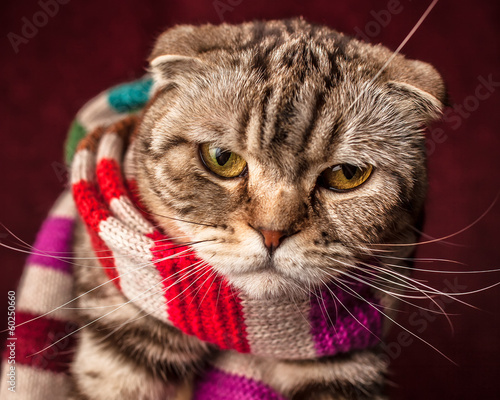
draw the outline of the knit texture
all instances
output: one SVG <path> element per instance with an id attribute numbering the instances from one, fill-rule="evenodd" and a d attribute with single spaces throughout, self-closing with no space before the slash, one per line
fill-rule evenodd
<path id="1" fill-rule="evenodd" d="M 71 358 L 74 336 L 64 337 L 76 328 L 66 307 L 71 300 L 72 279 L 71 260 L 72 231 L 77 212 L 85 223 L 93 246 L 110 281 L 137 307 L 158 319 L 221 349 L 280 359 L 311 359 L 374 346 L 379 340 L 381 328 L 380 306 L 368 288 L 360 284 L 350 284 L 349 294 L 333 285 L 301 301 L 256 300 L 237 290 L 197 257 L 193 249 L 173 243 L 145 217 L 134 196 L 136 186 L 132 152 L 134 143 L 132 131 L 138 119 L 134 114 L 147 102 L 152 87 L 150 79 L 146 78 L 104 92 L 83 107 L 71 127 L 66 148 L 66 159 L 71 162 L 71 193 L 64 193 L 51 211 L 39 234 L 22 279 L 17 306 L 17 380 L 23 399 L 51 398 L 64 398 L 67 389 L 64 378 Z M 226 371 L 219 365 L 206 371 L 194 390 L 194 399 L 284 399 L 281 394 L 259 381 L 241 374 Z M 15 395 L 2 384 L 1 396 Z M 6 357 L 2 368 L 7 371 Z"/>

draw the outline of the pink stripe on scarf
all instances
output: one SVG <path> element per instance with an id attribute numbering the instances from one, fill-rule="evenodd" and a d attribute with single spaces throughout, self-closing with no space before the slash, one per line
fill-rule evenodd
<path id="1" fill-rule="evenodd" d="M 242 376 L 230 374 L 215 368 L 211 368 L 210 370 L 206 371 L 202 378 L 197 382 L 193 400 L 219 400 L 223 399 L 240 400 L 287 400 L 283 396 L 278 393 L 268 386 L 261 382 Z"/>
<path id="2" fill-rule="evenodd" d="M 33 251 L 29 257 L 27 263 L 34 264 L 51 268 L 70 273 L 71 271 L 71 264 L 66 261 L 66 257 L 71 257 L 72 235 L 74 220 L 70 218 L 56 217 L 48 217 L 44 222 L 38 234 L 35 242 Z"/>

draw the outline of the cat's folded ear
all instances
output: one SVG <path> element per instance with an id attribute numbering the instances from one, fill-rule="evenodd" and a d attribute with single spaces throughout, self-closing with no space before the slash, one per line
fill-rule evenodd
<path id="1" fill-rule="evenodd" d="M 198 57 L 199 53 L 196 48 L 196 45 L 199 41 L 199 35 L 198 28 L 190 25 L 179 25 L 164 32 L 157 40 L 153 50 L 148 60 L 150 65 L 149 70 L 153 77 L 156 90 L 172 85 L 177 86 L 188 82 L 202 73 L 205 67 L 205 63 Z"/>
<path id="2" fill-rule="evenodd" d="M 393 93 L 399 95 L 403 103 L 407 103 L 415 111 L 420 114 L 426 125 L 440 117 L 444 108 L 449 105 L 447 91 L 442 78 L 435 68 L 429 64 L 421 61 L 404 59 L 404 62 L 398 62 L 392 69 L 390 73 L 390 79 L 387 83 L 387 85 Z"/>
<path id="3" fill-rule="evenodd" d="M 204 63 L 200 60 L 198 58 L 175 54 L 167 54 L 156 57 L 150 61 L 150 72 L 153 77 L 155 87 L 155 91 L 168 86 L 178 86 L 187 83 L 195 77 L 200 75 L 204 69 Z"/>

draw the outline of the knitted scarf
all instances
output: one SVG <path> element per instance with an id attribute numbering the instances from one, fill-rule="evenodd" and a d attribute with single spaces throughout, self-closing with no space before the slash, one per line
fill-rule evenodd
<path id="1" fill-rule="evenodd" d="M 222 399 L 286 399 L 277 390 L 269 386 L 244 365 L 244 354 L 284 359 L 306 360 L 371 347 L 379 341 L 381 322 L 378 301 L 365 285 L 351 283 L 348 292 L 332 285 L 300 301 L 256 300 L 232 287 L 223 277 L 211 273 L 210 267 L 199 270 L 192 267 L 200 264 L 193 249 L 173 243 L 148 219 L 135 195 L 136 187 L 134 172 L 132 128 L 137 117 L 133 114 L 142 108 L 149 99 L 152 85 L 149 77 L 105 91 L 85 105 L 72 125 L 67 143 L 66 158 L 71 167 L 70 189 L 63 193 L 49 214 L 40 231 L 24 271 L 16 301 L 16 326 L 4 356 L 2 375 L 10 371 L 9 357 L 14 342 L 16 393 L 6 390 L 11 384 L 2 379 L 1 398 L 44 399 L 66 398 L 68 367 L 79 328 L 72 320 L 72 311 L 64 307 L 72 299 L 72 233 L 77 215 L 85 222 L 93 246 L 109 279 L 129 301 L 148 314 L 228 353 L 204 372 L 194 385 L 193 400 Z"/>

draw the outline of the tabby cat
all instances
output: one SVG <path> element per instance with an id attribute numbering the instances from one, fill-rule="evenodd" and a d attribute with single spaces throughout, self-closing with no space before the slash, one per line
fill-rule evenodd
<path id="1" fill-rule="evenodd" d="M 381 45 L 369 45 L 325 27 L 295 19 L 230 25 L 177 26 L 164 32 L 157 40 L 149 60 L 155 94 L 141 115 L 136 128 L 135 165 L 140 199 L 149 216 L 173 241 L 190 244 L 199 258 L 206 261 L 233 286 L 255 299 L 295 298 L 334 279 L 360 276 L 363 265 L 375 267 L 379 276 L 368 275 L 387 316 L 394 307 L 397 284 L 384 261 L 406 268 L 418 237 L 426 188 L 425 126 L 439 117 L 445 101 L 445 89 L 441 77 L 431 65 L 395 54 Z M 163 323 L 130 304 L 101 320 L 109 305 L 127 302 L 123 295 L 113 285 L 105 285 L 78 299 L 78 317 L 82 325 L 96 321 L 81 331 L 75 360 L 72 365 L 73 399 L 190 399 L 190 384 L 204 365 L 218 357 L 218 349 Z M 383 385 L 386 368 L 376 348 L 312 360 L 286 360 L 247 355 L 247 362 L 265 371 L 266 381 L 290 399 L 384 399 Z M 87 233 L 80 225 L 75 249 L 77 256 L 91 259 L 76 269 L 77 281 L 75 296 L 91 290 L 108 279 L 96 261 Z"/>

